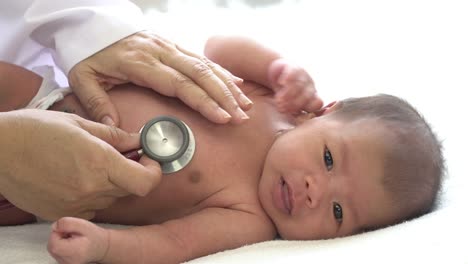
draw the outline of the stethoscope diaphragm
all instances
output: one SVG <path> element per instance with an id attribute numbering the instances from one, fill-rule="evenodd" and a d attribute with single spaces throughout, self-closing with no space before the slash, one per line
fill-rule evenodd
<path id="1" fill-rule="evenodd" d="M 182 121 L 174 117 L 166 116 L 159 116 L 147 122 L 140 130 L 140 140 L 142 148 L 135 155 L 135 151 L 130 153 L 124 154 L 127 157 L 133 159 L 139 158 L 143 153 L 152 159 L 160 163 L 163 174 L 173 173 L 182 169 L 191 161 L 195 151 L 195 140 L 191 129 Z"/>

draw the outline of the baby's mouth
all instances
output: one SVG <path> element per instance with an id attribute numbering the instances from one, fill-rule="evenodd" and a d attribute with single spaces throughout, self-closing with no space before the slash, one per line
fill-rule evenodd
<path id="1" fill-rule="evenodd" d="M 282 200 L 287 211 L 289 215 L 291 215 L 292 209 L 292 193 L 290 188 L 286 181 L 285 182 L 284 178 L 281 178 L 281 194 Z"/>

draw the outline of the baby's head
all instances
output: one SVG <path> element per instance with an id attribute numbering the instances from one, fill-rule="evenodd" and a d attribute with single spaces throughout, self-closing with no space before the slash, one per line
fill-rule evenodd
<path id="1" fill-rule="evenodd" d="M 421 115 L 404 100 L 388 95 L 379 95 L 368 97 L 347 99 L 327 107 L 321 116 L 301 122 L 297 127 L 280 135 L 272 146 L 267 156 L 259 188 L 259 196 L 265 210 L 275 224 L 280 235 L 286 239 L 316 239 L 329 238 L 354 234 L 395 224 L 427 213 L 434 207 L 444 171 L 444 163 L 442 155 L 441 144 Z"/>

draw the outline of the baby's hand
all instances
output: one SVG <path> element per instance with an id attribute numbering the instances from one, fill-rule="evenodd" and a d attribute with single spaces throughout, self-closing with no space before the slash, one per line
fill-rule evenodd
<path id="1" fill-rule="evenodd" d="M 275 99 L 277 107 L 280 112 L 297 113 L 301 111 L 312 112 L 320 110 L 323 104 L 322 100 L 317 94 L 313 80 L 303 68 L 296 66 L 283 59 L 277 59 L 269 65 L 268 74 L 269 80 L 272 84 L 275 92 Z"/>
<path id="2" fill-rule="evenodd" d="M 103 259 L 108 249 L 108 230 L 102 228 L 86 220 L 69 217 L 64 217 L 54 223 L 51 232 L 48 243 L 48 252 L 61 264 L 82 263 L 97 262 Z"/>

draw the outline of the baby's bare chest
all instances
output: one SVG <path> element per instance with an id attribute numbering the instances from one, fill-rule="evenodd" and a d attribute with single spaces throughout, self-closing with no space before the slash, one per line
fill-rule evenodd
<path id="1" fill-rule="evenodd" d="M 258 206 L 257 190 L 258 182 L 261 176 L 263 168 L 263 162 L 270 146 L 271 140 L 246 133 L 237 133 L 229 136 L 213 129 L 203 129 L 197 125 L 192 125 L 195 141 L 195 153 L 189 164 L 183 169 L 177 172 L 163 175 L 161 183 L 147 197 L 129 197 L 121 199 L 112 207 L 98 215 L 103 217 L 102 221 L 125 224 L 147 224 L 160 223 L 168 220 L 182 217 L 199 211 L 209 207 L 220 207 L 227 208 L 242 203 L 247 203 Z"/>
<path id="2" fill-rule="evenodd" d="M 277 131 L 289 125 L 283 117 L 277 113 L 272 104 L 264 101 L 254 101 L 255 105 L 248 113 L 252 119 L 241 125 L 217 125 L 210 122 L 200 115 L 177 101 L 160 96 L 148 90 L 133 87 L 113 90 L 110 95 L 120 114 L 122 128 L 128 131 L 137 132 L 146 122 L 154 117 L 162 115 L 168 115 L 176 117 L 184 121 L 192 130 L 195 140 L 195 153 L 189 165 L 179 172 L 164 175 L 160 184 L 147 197 L 139 197 L 131 196 L 120 199 L 111 207 L 98 213 L 95 220 L 113 223 L 128 224 L 146 224 L 159 223 L 194 213 L 208 207 L 228 207 L 242 203 L 249 203 L 258 207 L 257 186 L 263 167 L 263 162 L 274 139 Z M 63 104 L 78 113 L 82 110 L 74 106 Z"/>
<path id="3" fill-rule="evenodd" d="M 145 197 L 130 196 L 120 199 L 111 207 L 98 213 L 96 221 L 124 224 L 143 225 L 160 223 L 189 215 L 210 207 L 217 207 L 228 208 L 243 203 L 258 207 L 257 186 L 261 171 L 261 167 L 239 158 L 234 164 L 227 155 L 219 155 L 206 164 L 205 157 L 199 153 L 186 168 L 176 173 L 164 175 L 160 184 L 149 194 Z"/>

